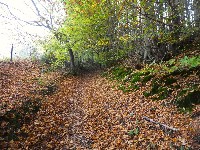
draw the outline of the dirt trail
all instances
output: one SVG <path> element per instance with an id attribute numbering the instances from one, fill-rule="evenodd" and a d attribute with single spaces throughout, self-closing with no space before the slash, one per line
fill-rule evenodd
<path id="1" fill-rule="evenodd" d="M 28 138 L 12 145 L 14 149 L 18 144 L 18 148 L 35 149 L 60 149 L 64 150 L 73 149 L 146 149 L 150 148 L 161 149 L 170 149 L 170 146 L 175 147 L 180 144 L 191 145 L 192 138 L 190 134 L 192 121 L 188 115 L 184 115 L 179 113 L 176 108 L 162 101 L 158 101 L 154 102 L 146 99 L 142 96 L 143 88 L 135 92 L 125 94 L 121 91 L 114 88 L 114 84 L 96 74 L 89 74 L 79 77 L 75 77 L 67 78 L 61 82 L 60 81 L 59 89 L 54 95 L 46 97 L 46 99 L 43 103 L 42 106 L 35 119 L 30 125 L 24 125 L 22 129 L 24 132 L 28 134 Z M 178 128 L 180 131 L 176 133 L 171 133 L 142 119 L 143 115 L 167 125 Z"/>

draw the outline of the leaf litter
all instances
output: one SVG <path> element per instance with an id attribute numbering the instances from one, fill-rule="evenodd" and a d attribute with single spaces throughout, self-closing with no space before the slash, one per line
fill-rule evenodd
<path id="1" fill-rule="evenodd" d="M 19 136 L 18 140 L 1 140 L 1 148 L 4 149 L 10 148 L 11 149 L 80 149 L 165 149 L 179 149 L 182 147 L 195 149 L 199 149 L 199 137 L 195 135 L 199 130 L 199 114 L 200 107 L 196 106 L 193 115 L 180 113 L 174 105 L 167 105 L 165 100 L 159 101 L 153 101 L 143 96 L 143 92 L 149 87 L 141 87 L 138 91 L 124 93 L 115 87 L 115 82 L 107 80 L 99 75 L 99 73 L 92 73 L 74 77 L 56 78 L 57 90 L 54 94 L 43 96 L 41 106 L 29 123 L 24 123 L 18 130 L 27 136 Z M 20 102 L 16 100 L 16 95 L 14 100 L 7 102 L 11 95 L 18 93 L 20 97 L 26 96 L 31 96 L 30 91 L 41 88 L 35 80 L 31 80 L 36 77 L 40 77 L 39 67 L 31 63 L 29 69 L 24 65 L 17 69 L 4 64 L 1 71 L 2 85 L 6 85 L 1 87 L 1 103 L 7 103 L 8 106 L 4 111 L 1 106 L 1 115 L 16 107 Z M 154 124 L 145 120 L 145 116 L 159 123 L 178 129 L 178 131 L 173 131 L 163 128 L 158 124 Z M 46 78 L 51 80 L 59 75 L 51 75 Z M 8 124 L 5 121 L 1 123 L 1 129 Z M 9 72 L 14 69 L 15 75 Z M 15 100 L 15 104 L 11 103 Z"/>

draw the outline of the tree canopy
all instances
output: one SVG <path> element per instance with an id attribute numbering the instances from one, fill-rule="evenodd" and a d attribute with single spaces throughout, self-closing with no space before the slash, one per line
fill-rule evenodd
<path id="1" fill-rule="evenodd" d="M 134 58 L 136 63 L 157 61 L 156 62 L 169 59 L 168 57 L 178 54 L 190 44 L 192 43 L 199 47 L 198 39 L 199 33 L 199 10 L 200 3 L 196 0 L 157 0 L 149 1 L 143 0 L 139 1 L 135 0 L 80 0 L 61 0 L 65 8 L 66 17 L 65 21 L 58 30 L 54 31 L 54 37 L 50 43 L 48 50 L 53 50 L 54 55 L 60 60 L 63 60 L 61 54 L 66 55 L 68 49 L 71 49 L 75 58 L 75 63 L 83 63 L 89 61 L 96 63 L 107 65 L 128 56 Z M 53 44 L 57 45 L 59 43 L 61 48 L 54 48 Z M 56 40 L 59 42 L 56 44 Z"/>

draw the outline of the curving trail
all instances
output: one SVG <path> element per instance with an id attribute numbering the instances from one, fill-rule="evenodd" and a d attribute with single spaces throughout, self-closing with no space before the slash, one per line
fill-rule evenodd
<path id="1" fill-rule="evenodd" d="M 170 149 L 170 145 L 174 147 L 181 144 L 192 145 L 192 128 L 191 126 L 192 120 L 189 115 L 184 115 L 179 113 L 176 108 L 163 101 L 151 101 L 142 96 L 142 92 L 146 89 L 142 88 L 136 92 L 128 93 L 124 93 L 114 88 L 115 84 L 101 77 L 99 74 L 94 73 L 81 76 L 82 77 L 73 77 L 67 78 L 59 83 L 59 90 L 54 95 L 46 97 L 39 112 L 31 124 L 22 126 L 23 131 L 28 134 L 28 137 L 19 142 L 11 143 L 11 148 L 34 149 L 57 149 L 61 150 L 76 149 L 146 149 L 150 148 L 159 149 Z M 146 116 L 159 122 L 179 129 L 179 132 L 170 134 L 169 131 L 162 130 L 157 126 L 141 118 Z M 138 129 L 138 133 L 134 131 Z M 135 134 L 132 133 L 133 130 Z"/>

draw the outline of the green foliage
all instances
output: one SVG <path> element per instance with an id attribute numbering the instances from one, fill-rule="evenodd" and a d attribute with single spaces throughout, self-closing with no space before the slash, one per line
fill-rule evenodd
<path id="1" fill-rule="evenodd" d="M 134 129 L 129 131 L 128 134 L 128 135 L 132 137 L 139 134 L 140 131 L 138 127 Z"/>
<path id="2" fill-rule="evenodd" d="M 187 67 L 191 68 L 196 67 L 200 65 L 200 56 L 195 56 L 190 58 L 186 56 L 180 60 L 180 66 L 183 67 Z"/>
<path id="3" fill-rule="evenodd" d="M 161 100 L 167 98 L 171 92 L 168 87 L 166 87 L 162 85 L 162 81 L 158 79 L 154 78 L 156 79 L 153 79 L 151 87 L 152 85 L 152 87 L 150 91 L 146 91 L 143 93 L 145 97 L 154 96 L 156 97 L 153 99 L 157 100 Z"/>
<path id="4" fill-rule="evenodd" d="M 113 78 L 118 80 L 122 80 L 123 79 L 129 75 L 131 75 L 129 74 L 133 71 L 129 68 L 119 67 L 114 67 L 111 71 L 113 75 Z"/>
<path id="5" fill-rule="evenodd" d="M 44 84 L 45 86 L 45 83 L 43 79 L 41 78 L 36 79 L 38 80 L 38 84 L 43 86 Z"/>
<path id="6" fill-rule="evenodd" d="M 53 52 L 55 59 L 53 64 L 54 68 L 63 65 L 64 61 L 69 61 L 69 54 L 67 51 L 70 47 L 76 54 L 75 61 L 83 65 L 87 60 L 91 59 L 102 66 L 106 67 L 111 65 L 117 61 L 121 60 L 127 56 L 129 52 L 144 55 L 144 49 L 150 49 L 152 57 L 156 62 L 162 59 L 166 52 L 170 51 L 174 53 L 178 53 L 185 48 L 184 44 L 191 43 L 199 36 L 199 29 L 194 24 L 195 21 L 190 18 L 187 13 L 192 13 L 186 9 L 185 4 L 192 8 L 196 8 L 194 2 L 187 3 L 180 2 L 180 5 L 175 4 L 175 0 L 171 4 L 166 1 L 159 1 L 159 3 L 155 1 L 132 1 L 110 0 L 109 1 L 103 0 L 83 1 L 77 0 L 61 0 L 65 6 L 67 16 L 65 21 L 57 31 L 53 31 L 53 36 L 49 42 L 44 42 L 45 48 L 48 52 Z M 163 70 L 169 72 L 173 72 L 178 69 L 175 65 L 176 59 L 171 59 L 168 65 L 162 67 Z M 187 65 L 194 67 L 198 65 L 198 59 L 190 60 L 192 59 L 183 60 L 180 64 L 184 66 Z M 144 79 L 144 82 L 148 82 L 149 78 Z M 142 12 L 144 12 L 149 15 L 144 15 Z M 157 52 L 153 52 L 155 48 Z"/>
<path id="7" fill-rule="evenodd" d="M 142 80 L 143 83 L 147 83 L 149 81 L 153 78 L 153 75 L 149 74 L 151 75 L 145 75 L 143 79 Z"/>
<path id="8" fill-rule="evenodd" d="M 181 108 L 180 110 L 183 112 L 188 112 L 188 111 L 190 112 L 194 106 L 196 104 L 200 104 L 200 92 L 197 87 L 192 88 L 194 89 L 183 89 L 183 90 L 179 92 L 178 99 L 177 97 L 176 103 L 179 108 Z"/>
<path id="9" fill-rule="evenodd" d="M 171 66 L 176 64 L 176 60 L 175 59 L 171 59 L 167 62 L 165 62 Z"/>
<path id="10" fill-rule="evenodd" d="M 167 78 L 164 80 L 165 85 L 167 86 L 172 84 L 178 81 L 176 80 L 178 79 L 176 79 L 172 77 L 170 78 L 171 77 Z"/>
<path id="11" fill-rule="evenodd" d="M 110 78 L 118 81 L 119 83 L 118 89 L 122 90 L 124 92 L 129 92 L 139 90 L 141 85 L 143 85 L 149 82 L 152 88 L 148 91 L 143 91 L 143 95 L 146 97 L 150 97 L 154 100 L 160 100 L 167 99 L 174 91 L 178 90 L 174 103 L 183 111 L 192 110 L 194 104 L 199 104 L 199 94 L 198 87 L 199 89 L 198 83 L 193 82 L 189 84 L 184 86 L 185 88 L 180 91 L 181 86 L 178 84 L 179 78 L 188 78 L 191 74 L 196 73 L 196 75 L 199 75 L 199 56 L 188 57 L 186 55 L 184 58 L 172 59 L 164 63 L 158 64 L 152 64 L 140 70 L 134 70 L 130 68 L 126 68 L 122 66 L 113 67 L 109 72 L 104 73 L 104 75 Z"/>
<path id="12" fill-rule="evenodd" d="M 131 90 L 131 88 L 129 86 L 127 89 L 127 87 L 123 85 L 119 85 L 118 88 L 118 89 L 123 91 L 124 93 L 132 91 Z"/>
<path id="13" fill-rule="evenodd" d="M 59 68 L 64 66 L 64 62 L 68 60 L 69 60 L 68 52 L 64 46 L 61 46 L 57 40 L 53 38 L 53 39 L 50 40 L 43 45 L 43 47 L 45 51 L 45 52 L 41 59 L 41 62 L 46 64 L 50 66 L 48 67 L 53 70 L 54 69 Z"/>

